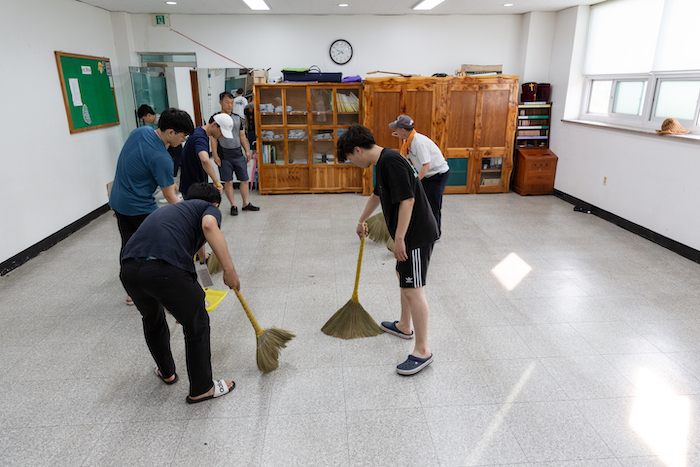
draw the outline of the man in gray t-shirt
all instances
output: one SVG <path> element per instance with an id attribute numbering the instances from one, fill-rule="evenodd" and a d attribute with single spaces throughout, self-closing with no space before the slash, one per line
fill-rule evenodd
<path id="1" fill-rule="evenodd" d="M 212 153 L 215 163 L 219 166 L 220 178 L 224 185 L 224 191 L 231 205 L 230 212 L 232 216 L 238 215 L 238 209 L 235 203 L 233 181 L 234 171 L 240 184 L 240 189 L 242 201 L 242 210 L 251 211 L 258 211 L 259 207 L 252 205 L 249 201 L 249 178 L 247 168 L 247 164 L 252 158 L 245 133 L 244 121 L 237 115 L 233 113 L 234 98 L 230 92 L 223 92 L 220 96 L 221 112 L 231 116 L 234 122 L 232 139 L 222 137 L 217 140 L 211 138 Z M 210 121 L 215 117 L 211 116 Z"/>

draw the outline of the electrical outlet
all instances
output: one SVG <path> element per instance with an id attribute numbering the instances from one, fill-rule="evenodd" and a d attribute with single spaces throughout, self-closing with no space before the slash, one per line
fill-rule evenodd
<path id="1" fill-rule="evenodd" d="M 607 185 L 607 181 L 608 177 L 606 176 L 604 176 L 603 180 L 603 184 L 604 186 Z"/>

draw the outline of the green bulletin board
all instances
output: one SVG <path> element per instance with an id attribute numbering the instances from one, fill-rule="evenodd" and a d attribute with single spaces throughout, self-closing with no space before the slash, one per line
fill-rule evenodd
<path id="1" fill-rule="evenodd" d="M 55 52 L 56 60 L 71 134 L 101 128 L 118 125 L 119 121 L 110 62 L 107 58 Z"/>

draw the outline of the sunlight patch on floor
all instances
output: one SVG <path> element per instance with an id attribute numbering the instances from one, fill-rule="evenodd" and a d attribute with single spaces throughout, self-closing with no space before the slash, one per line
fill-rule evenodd
<path id="1" fill-rule="evenodd" d="M 533 268 L 530 266 L 515 253 L 511 253 L 496 266 L 491 271 L 503 286 L 509 291 L 515 289 L 518 285 Z"/>
<path id="2" fill-rule="evenodd" d="M 688 437 L 690 421 L 690 402 L 688 397 L 680 396 L 657 375 L 644 367 L 640 372 L 638 378 L 636 395 L 630 418 L 630 426 L 636 432 L 667 467 L 686 467 Z"/>

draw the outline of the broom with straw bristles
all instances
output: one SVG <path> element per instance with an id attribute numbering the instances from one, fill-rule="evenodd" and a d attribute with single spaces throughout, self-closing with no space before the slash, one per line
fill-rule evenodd
<path id="1" fill-rule="evenodd" d="M 390 251 L 393 251 L 393 246 L 394 242 L 389 233 L 383 213 L 384 212 L 379 212 L 379 213 L 371 217 L 367 220 L 368 234 L 369 238 L 379 243 L 385 243 L 387 247 Z"/>
<path id="2" fill-rule="evenodd" d="M 264 372 L 270 372 L 278 368 L 279 364 L 278 360 L 281 348 L 286 347 L 287 342 L 296 336 L 288 331 L 272 327 L 264 330 L 259 325 L 252 313 L 245 300 L 239 290 L 234 290 L 244 310 L 255 330 L 257 343 L 256 361 L 259 369 Z"/>
<path id="3" fill-rule="evenodd" d="M 365 236 L 363 235 L 361 242 L 358 261 L 354 291 L 351 299 L 332 316 L 322 328 L 322 332 L 330 336 L 347 339 L 375 336 L 384 332 L 364 308 L 360 304 L 358 298 L 358 290 Z"/>
<path id="4" fill-rule="evenodd" d="M 207 268 L 210 274 L 216 274 L 224 270 L 223 269 L 222 265 L 216 254 L 212 251 L 206 262 Z"/>

